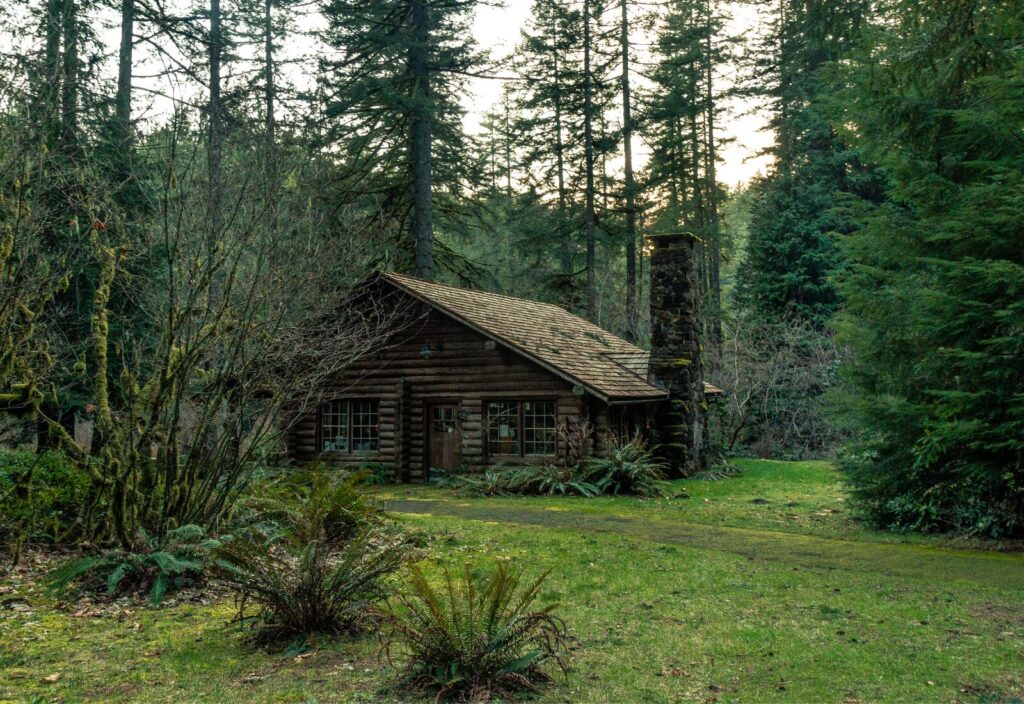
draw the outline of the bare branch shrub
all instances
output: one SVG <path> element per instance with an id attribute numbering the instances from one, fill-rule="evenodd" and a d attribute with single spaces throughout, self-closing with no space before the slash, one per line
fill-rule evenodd
<path id="1" fill-rule="evenodd" d="M 254 469 L 271 460 L 280 449 L 285 411 L 314 399 L 322 381 L 382 342 L 392 330 L 393 314 L 378 307 L 351 304 L 366 263 L 366 243 L 323 237 L 316 212 L 289 220 L 286 201 L 277 205 L 277 223 L 265 217 L 268 205 L 262 185 L 245 181 L 245 168 L 232 169 L 242 180 L 224 185 L 223 201 L 231 207 L 217 220 L 224 227 L 212 230 L 200 141 L 180 122 L 151 147 L 166 157 L 155 217 L 149 228 L 114 226 L 90 231 L 92 251 L 99 264 L 99 282 L 94 299 L 88 373 L 95 392 L 96 457 L 82 459 L 92 472 L 94 489 L 82 517 L 82 536 L 98 544 L 114 540 L 129 550 L 142 531 L 158 537 L 180 525 L 194 524 L 213 529 L 246 485 Z M 138 333 L 125 332 L 114 345 L 108 334 L 122 310 L 110 305 L 114 285 L 134 304 L 133 315 L 147 323 Z"/>
<path id="2" fill-rule="evenodd" d="M 831 336 L 797 320 L 774 323 L 758 322 L 742 315 L 723 322 L 723 341 L 719 347 L 708 350 L 710 382 L 726 391 L 723 399 L 711 402 L 709 427 L 713 452 L 729 455 L 745 452 L 763 457 L 794 458 L 816 457 L 831 453 L 842 438 L 824 413 L 824 393 L 836 383 L 836 374 L 841 358 L 840 351 Z"/>

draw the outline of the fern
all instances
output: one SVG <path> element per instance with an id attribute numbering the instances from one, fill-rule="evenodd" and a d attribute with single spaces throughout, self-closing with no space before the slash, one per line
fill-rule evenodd
<path id="1" fill-rule="evenodd" d="M 209 538 L 200 526 L 188 525 L 168 531 L 163 539 L 158 539 L 140 530 L 138 537 L 138 549 L 131 551 L 118 549 L 70 560 L 49 573 L 47 577 L 48 590 L 53 594 L 84 593 L 102 594 L 111 597 L 133 590 L 148 590 L 151 604 L 157 607 L 169 590 L 201 580 L 208 564 L 210 550 L 219 545 L 218 541 Z"/>
<path id="2" fill-rule="evenodd" d="M 624 444 L 613 443 L 607 456 L 589 458 L 584 467 L 587 481 L 596 486 L 601 494 L 619 495 L 624 494 L 646 496 L 659 496 L 663 494 L 663 481 L 665 477 L 665 465 L 654 458 L 642 439 L 637 438 Z"/>
<path id="3" fill-rule="evenodd" d="M 484 701 L 494 696 L 505 697 L 519 690 L 533 690 L 551 678 L 546 666 L 552 664 L 565 673 L 568 638 L 565 624 L 553 614 L 554 604 L 538 610 L 533 607 L 547 571 L 531 582 L 523 582 L 523 571 L 500 561 L 489 575 L 477 578 L 471 565 L 466 565 L 458 579 L 445 569 L 440 587 L 432 585 L 417 566 L 412 566 L 408 593 L 401 595 L 389 614 L 390 633 L 381 653 L 390 662 L 399 661 L 402 669 L 401 682 L 408 689 L 434 692 L 436 698 L 464 701 Z"/>
<path id="4" fill-rule="evenodd" d="M 274 481 L 268 481 L 257 487 L 243 503 L 240 511 L 245 518 L 236 522 L 240 526 L 257 528 L 268 534 L 278 531 L 287 533 L 299 542 L 307 543 L 322 539 L 333 545 L 340 545 L 366 529 L 381 524 L 382 509 L 361 491 L 361 485 L 369 473 L 363 472 L 352 474 L 335 471 L 322 470 L 318 464 L 307 469 L 289 473 Z"/>
<path id="5" fill-rule="evenodd" d="M 286 642 L 318 633 L 336 634 L 358 630 L 375 603 L 386 596 L 385 579 L 401 565 L 410 551 L 403 536 L 386 534 L 377 515 L 346 479 L 339 483 L 325 477 L 315 478 L 307 488 L 296 490 L 290 502 L 277 499 L 264 505 L 273 509 L 263 520 L 239 530 L 217 549 L 214 570 L 218 578 L 239 596 L 239 620 L 246 619 L 245 609 L 251 604 L 256 605 L 254 641 L 263 644 Z"/>
<path id="6" fill-rule="evenodd" d="M 591 457 L 578 464 L 565 466 L 549 465 L 530 465 L 498 466 L 481 471 L 440 477 L 435 480 L 438 485 L 482 496 L 519 495 L 575 495 L 589 498 L 604 495 L 620 495 L 659 496 L 663 494 L 663 481 L 665 477 L 665 466 L 654 458 L 642 440 L 638 438 L 624 444 L 614 443 L 606 457 Z"/>

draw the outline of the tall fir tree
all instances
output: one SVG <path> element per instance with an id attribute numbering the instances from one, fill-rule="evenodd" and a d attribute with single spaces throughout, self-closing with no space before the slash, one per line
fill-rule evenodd
<path id="1" fill-rule="evenodd" d="M 709 331 L 714 335 L 718 328 L 720 278 L 718 274 L 721 243 L 718 229 L 720 190 L 716 177 L 719 141 L 714 126 L 720 115 L 722 94 L 715 89 L 714 70 L 731 60 L 731 42 L 723 36 L 726 18 L 708 0 L 672 0 L 661 19 L 655 47 L 656 64 L 650 74 L 651 86 L 644 94 L 640 126 L 642 135 L 651 152 L 645 175 L 645 189 L 650 205 L 651 230 L 655 233 L 686 231 L 700 240 L 700 281 L 708 299 L 705 308 Z"/>
<path id="2" fill-rule="evenodd" d="M 559 270 L 551 272 L 547 285 L 563 304 L 592 316 L 597 315 L 597 274 L 602 265 L 598 245 L 608 241 L 607 182 L 602 168 L 618 145 L 618 136 L 608 123 L 607 116 L 619 84 L 613 70 L 617 56 L 612 49 L 612 28 L 601 20 L 603 5 L 594 2 L 572 3 L 561 0 L 535 0 L 532 15 L 516 53 L 515 66 L 520 80 L 514 95 L 522 118 L 521 131 L 524 146 L 521 169 L 533 194 L 554 207 L 556 228 L 553 234 Z"/>
<path id="3" fill-rule="evenodd" d="M 520 79 L 514 93 L 521 122 L 519 128 L 523 138 L 523 171 L 528 187 L 538 198 L 551 200 L 555 212 L 554 251 L 558 268 L 550 273 L 551 288 L 568 292 L 572 290 L 576 271 L 577 227 L 577 201 L 573 183 L 581 161 L 583 101 L 581 67 L 577 59 L 582 40 L 582 12 L 560 0 L 534 0 L 530 18 L 514 57 L 514 67 Z"/>
<path id="4" fill-rule="evenodd" d="M 1024 30 L 1024 8 L 1020 4 L 981 0 L 944 0 L 926 5 L 899 0 L 887 4 L 863 51 L 847 73 L 851 88 L 844 94 L 851 140 L 886 170 L 891 201 L 860 213 L 864 223 L 846 239 L 849 270 L 841 279 L 846 306 L 839 328 L 853 355 L 846 369 L 847 386 L 839 406 L 855 432 L 849 465 L 856 497 L 866 512 L 885 528 L 947 530 L 998 537 L 1024 534 L 1024 219 L 1024 142 L 1019 138 L 1024 119 L 1024 58 L 1019 49 Z"/>
<path id="5" fill-rule="evenodd" d="M 751 93 L 766 101 L 777 140 L 770 152 L 775 159 L 769 174 L 751 185 L 756 200 L 738 292 L 745 306 L 763 319 L 778 320 L 794 314 L 821 327 L 837 309 L 839 301 L 833 276 L 842 264 L 835 237 L 851 230 L 855 224 L 842 208 L 848 198 L 880 200 L 880 183 L 870 168 L 863 165 L 856 151 L 832 129 L 834 98 L 839 87 L 833 79 L 835 64 L 849 54 L 872 7 L 864 0 L 780 0 L 754 64 Z"/>
<path id="6" fill-rule="evenodd" d="M 472 225 L 467 215 L 467 185 L 478 177 L 466 171 L 474 162 L 468 155 L 462 124 L 465 77 L 481 66 L 482 56 L 475 50 L 468 22 L 476 0 L 372 0 L 330 0 L 323 8 L 329 26 L 322 37 L 334 53 L 321 61 L 321 78 L 327 102 L 325 147 L 340 156 L 342 194 L 364 214 L 367 227 L 383 226 L 393 233 L 397 246 L 391 256 L 393 264 L 430 280 L 435 274 L 435 243 L 444 241 L 435 230 L 452 237 Z M 457 264 L 448 256 L 449 269 Z"/>

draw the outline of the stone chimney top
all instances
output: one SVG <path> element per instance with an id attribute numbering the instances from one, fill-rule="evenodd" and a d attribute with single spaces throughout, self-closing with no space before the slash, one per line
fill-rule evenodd
<path id="1" fill-rule="evenodd" d="M 652 251 L 670 249 L 689 239 L 696 239 L 695 235 L 689 232 L 684 231 L 676 232 L 649 235 L 645 238 Z"/>

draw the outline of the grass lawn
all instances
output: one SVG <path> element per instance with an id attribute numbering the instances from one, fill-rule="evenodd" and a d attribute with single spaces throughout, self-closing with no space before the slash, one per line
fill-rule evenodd
<path id="1" fill-rule="evenodd" d="M 557 602 L 577 641 L 573 671 L 537 699 L 557 702 L 1024 702 L 1024 555 L 949 548 L 948 541 L 890 536 L 861 528 L 850 519 L 835 472 L 825 463 L 748 462 L 743 476 L 715 482 L 684 482 L 691 498 L 650 501 L 630 499 L 470 499 L 427 487 L 399 487 L 381 493 L 409 524 L 433 534 L 430 569 L 507 556 L 552 572 L 541 597 Z M 318 643 L 298 657 L 250 651 L 229 621 L 231 603 L 178 603 L 154 610 L 131 607 L 98 617 L 57 609 L 26 580 L 15 577 L 3 585 L 0 602 L 0 701 L 265 702 L 360 702 L 396 700 L 384 688 L 388 669 L 376 663 L 377 639 Z"/>
<path id="2" fill-rule="evenodd" d="M 733 462 L 743 471 L 741 475 L 721 481 L 678 480 L 670 483 L 690 496 L 688 500 L 673 498 L 639 500 L 605 497 L 586 499 L 571 497 L 556 499 L 536 497 L 497 497 L 485 498 L 462 495 L 455 496 L 448 490 L 413 484 L 380 491 L 382 497 L 394 499 L 459 501 L 463 505 L 475 505 L 566 509 L 593 514 L 656 519 L 681 520 L 690 523 L 787 532 L 872 542 L 913 543 L 954 547 L 977 548 L 980 542 L 959 539 L 938 538 L 913 534 L 896 534 L 871 529 L 857 522 L 847 506 L 847 497 L 837 471 L 831 463 L 823 461 L 790 462 L 739 458 Z"/>

